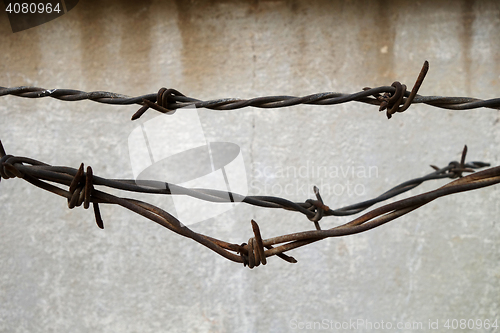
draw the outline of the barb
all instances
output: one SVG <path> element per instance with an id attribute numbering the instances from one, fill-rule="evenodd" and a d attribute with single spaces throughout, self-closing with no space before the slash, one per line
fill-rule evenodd
<path id="1" fill-rule="evenodd" d="M 238 245 L 195 232 L 185 226 L 176 218 L 164 210 L 142 201 L 115 196 L 96 189 L 95 185 L 126 191 L 169 195 L 172 188 L 176 189 L 175 193 L 183 193 L 202 200 L 217 202 L 228 202 L 228 192 L 205 189 L 190 189 L 167 183 L 164 189 L 147 188 L 137 185 L 134 180 L 115 180 L 102 178 L 94 175 L 91 167 L 87 167 L 86 172 L 82 163 L 78 169 L 50 165 L 30 158 L 13 156 L 6 153 L 0 140 L 0 179 L 21 178 L 38 187 L 67 199 L 69 209 L 83 205 L 86 210 L 92 202 L 98 228 L 104 227 L 99 210 L 99 204 L 112 204 L 122 206 L 159 224 L 178 234 L 196 241 L 229 260 L 243 264 L 251 268 L 267 264 L 267 258 L 275 255 L 288 262 L 293 263 L 298 262 L 292 257 L 287 256 L 284 252 L 327 238 L 343 236 L 363 232 L 379 226 L 408 213 L 442 196 L 489 186 L 500 183 L 500 165 L 477 173 L 473 170 L 490 165 L 483 162 L 465 162 L 467 147 L 464 148 L 460 162 L 454 161 L 444 168 L 433 167 L 435 171 L 425 176 L 405 182 L 371 200 L 333 210 L 324 204 L 318 189 L 314 186 L 315 200 L 309 199 L 302 203 L 295 203 L 282 198 L 262 196 L 250 196 L 244 197 L 235 193 L 231 193 L 233 197 L 237 197 L 247 204 L 270 208 L 280 208 L 299 212 L 307 216 L 315 225 L 316 229 L 262 240 L 261 231 L 256 221 L 251 221 L 253 236 L 245 243 Z M 375 209 L 347 223 L 330 229 L 322 230 L 318 222 L 325 216 L 336 216 L 356 214 L 377 203 L 412 189 L 426 181 L 441 178 L 459 178 L 454 181 L 436 190 L 395 202 Z M 475 172 L 467 176 L 462 175 L 466 172 Z M 68 186 L 67 190 L 56 185 Z"/>
<path id="2" fill-rule="evenodd" d="M 394 113 L 406 111 L 410 105 L 421 103 L 440 108 L 454 110 L 466 110 L 480 108 L 500 109 L 500 98 L 484 100 L 474 98 L 464 97 L 422 96 L 417 94 L 430 65 L 425 61 L 419 76 L 411 92 L 406 91 L 406 86 L 397 81 L 390 86 L 383 86 L 376 88 L 364 88 L 363 91 L 351 94 L 331 92 L 319 93 L 301 97 L 287 96 L 271 96 L 249 99 L 227 98 L 204 101 L 189 97 L 174 89 L 161 88 L 157 93 L 133 97 L 104 91 L 87 92 L 68 89 L 49 89 L 23 86 L 10 88 L 0 87 L 0 96 L 13 95 L 28 98 L 35 98 L 50 97 L 66 101 L 75 101 L 88 100 L 107 104 L 124 105 L 139 104 L 143 106 L 132 116 L 132 120 L 138 119 L 150 108 L 164 113 L 188 106 L 194 106 L 198 108 L 206 108 L 214 110 L 232 110 L 246 107 L 267 108 L 279 108 L 302 104 L 315 105 L 332 105 L 350 102 L 358 102 L 380 106 L 380 111 L 387 109 L 387 115 L 389 119 Z"/>

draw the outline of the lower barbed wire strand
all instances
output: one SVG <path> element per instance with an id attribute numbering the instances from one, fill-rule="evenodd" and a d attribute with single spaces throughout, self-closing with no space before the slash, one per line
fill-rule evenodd
<path id="1" fill-rule="evenodd" d="M 99 186 L 134 192 L 153 194 L 172 194 L 172 188 L 187 195 L 214 202 L 228 202 L 228 192 L 209 189 L 190 189 L 167 183 L 162 183 L 165 188 L 159 189 L 144 188 L 131 180 L 108 179 L 94 175 L 92 168 L 88 167 L 86 174 L 82 163 L 79 169 L 68 167 L 54 166 L 29 158 L 7 155 L 0 140 L 0 178 L 22 178 L 35 186 L 68 199 L 70 209 L 84 203 L 84 208 L 88 208 L 90 203 L 94 204 L 97 226 L 104 228 L 97 204 L 116 204 L 154 221 L 178 234 L 191 239 L 232 261 L 243 263 L 252 268 L 266 263 L 266 258 L 274 255 L 294 264 L 295 259 L 282 253 L 325 238 L 349 235 L 370 230 L 408 213 L 442 196 L 476 189 L 500 183 L 500 166 L 477 172 L 472 170 L 490 165 L 483 162 L 464 163 L 468 147 L 464 147 L 461 162 L 454 161 L 444 168 L 433 167 L 435 171 L 425 176 L 404 182 L 375 198 L 367 201 L 333 210 L 324 205 L 318 189 L 314 188 L 317 200 L 309 199 L 302 203 L 295 203 L 283 198 L 267 196 L 244 196 L 234 193 L 232 198 L 252 205 L 273 208 L 281 208 L 301 212 L 316 223 L 323 216 L 355 214 L 377 203 L 412 189 L 428 180 L 446 178 L 456 178 L 455 180 L 435 190 L 394 202 L 372 210 L 345 224 L 329 229 L 321 230 L 317 224 L 317 230 L 306 231 L 265 239 L 261 239 L 260 230 L 256 222 L 252 221 L 254 237 L 250 238 L 249 243 L 240 245 L 227 242 L 195 232 L 184 225 L 176 217 L 156 206 L 134 199 L 118 197 L 93 188 Z M 54 184 L 68 186 L 69 190 L 62 189 Z M 474 172 L 468 176 L 461 176 L 465 172 Z"/>

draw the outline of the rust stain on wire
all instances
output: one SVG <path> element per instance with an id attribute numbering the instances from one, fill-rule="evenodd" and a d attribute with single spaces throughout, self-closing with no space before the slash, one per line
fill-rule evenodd
<path id="1" fill-rule="evenodd" d="M 373 229 L 408 213 L 440 197 L 460 192 L 472 190 L 500 183 L 500 166 L 491 168 L 475 173 L 474 169 L 488 167 L 489 163 L 479 162 L 465 162 L 467 147 L 464 148 L 460 162 L 454 161 L 442 168 L 432 166 L 434 172 L 422 177 L 413 179 L 398 185 L 373 199 L 333 210 L 324 204 L 318 188 L 314 187 L 315 199 L 309 199 L 304 202 L 292 202 L 283 198 L 267 196 L 242 196 L 238 194 L 205 189 L 191 189 L 168 183 L 163 189 L 142 187 L 136 184 L 134 180 L 125 180 L 108 179 L 94 175 L 91 167 L 87 167 L 86 172 L 82 163 L 78 169 L 50 165 L 30 158 L 7 155 L 0 140 L 0 179 L 21 178 L 38 187 L 67 199 L 69 209 L 83 205 L 86 210 L 92 203 L 98 228 L 104 228 L 99 209 L 99 204 L 110 204 L 122 206 L 159 224 L 178 234 L 196 241 L 222 256 L 230 260 L 252 268 L 266 264 L 269 257 L 276 256 L 290 263 L 297 263 L 295 259 L 284 252 L 327 238 L 354 234 Z M 301 213 L 314 223 L 315 229 L 264 239 L 256 221 L 251 221 L 253 235 L 247 243 L 237 244 L 227 242 L 195 232 L 185 226 L 176 218 L 164 210 L 142 201 L 115 196 L 94 188 L 94 185 L 126 191 L 170 195 L 172 187 L 176 187 L 176 194 L 181 189 L 184 194 L 203 200 L 218 202 L 230 202 L 228 194 L 240 198 L 242 202 L 261 207 L 286 209 Z M 405 199 L 374 209 L 347 223 L 330 229 L 321 230 L 319 222 L 324 216 L 339 216 L 356 214 L 375 204 L 412 189 L 426 181 L 442 178 L 450 178 L 455 180 L 435 190 Z M 463 176 L 464 172 L 474 172 L 469 175 Z"/>
<path id="2" fill-rule="evenodd" d="M 133 97 L 104 91 L 89 92 L 67 89 L 49 89 L 25 86 L 8 88 L 0 86 L 0 96 L 13 95 L 28 98 L 35 98 L 50 97 L 66 101 L 90 100 L 101 103 L 120 105 L 140 104 L 141 108 L 132 116 L 132 120 L 138 119 L 150 108 L 164 113 L 188 106 L 194 106 L 198 108 L 206 108 L 214 110 L 232 110 L 246 107 L 269 108 L 279 108 L 302 104 L 315 105 L 335 105 L 355 101 L 379 106 L 380 111 L 387 109 L 387 117 L 391 118 L 394 113 L 406 111 L 411 104 L 417 104 L 421 103 L 440 108 L 454 110 L 464 110 L 482 108 L 500 109 L 500 98 L 484 100 L 473 98 L 463 97 L 422 96 L 417 94 L 429 68 L 427 60 L 423 66 L 414 86 L 410 92 L 406 90 L 406 86 L 397 81 L 390 86 L 383 86 L 375 88 L 365 88 L 359 92 L 350 94 L 331 92 L 319 93 L 301 97 L 287 96 L 271 96 L 248 99 L 227 98 L 204 101 L 189 97 L 174 89 L 161 88 L 157 93 Z"/>

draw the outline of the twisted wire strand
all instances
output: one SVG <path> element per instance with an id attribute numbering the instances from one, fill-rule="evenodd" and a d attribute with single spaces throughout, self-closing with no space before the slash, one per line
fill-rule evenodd
<path id="1" fill-rule="evenodd" d="M 331 209 L 325 205 L 317 187 L 312 188 L 317 199 L 309 199 L 304 202 L 293 202 L 283 198 L 268 196 L 243 196 L 236 193 L 198 188 L 186 188 L 173 184 L 151 181 L 151 186 L 139 185 L 134 180 L 120 179 L 106 179 L 94 175 L 92 168 L 88 166 L 85 173 L 83 164 L 77 169 L 60 166 L 53 166 L 30 158 L 7 155 L 0 141 L 0 179 L 21 178 L 38 187 L 66 198 L 70 209 L 83 205 L 86 210 L 92 204 L 98 228 L 105 228 L 100 213 L 99 204 L 113 204 L 121 206 L 160 224 L 178 234 L 196 241 L 229 260 L 241 263 L 251 268 L 267 263 L 267 258 L 275 255 L 288 262 L 295 263 L 295 259 L 283 253 L 325 238 L 342 236 L 363 232 L 379 226 L 406 214 L 442 196 L 489 186 L 500 183 L 500 166 L 463 176 L 463 173 L 490 165 L 483 162 L 465 162 L 468 147 L 464 147 L 460 162 L 454 161 L 442 168 L 431 166 L 435 172 L 402 183 L 372 199 L 337 209 Z M 352 94 L 332 93 L 321 93 L 301 97 L 287 96 L 273 96 L 244 99 L 229 98 L 203 101 L 186 96 L 174 89 L 162 88 L 155 94 L 132 97 L 114 93 L 99 91 L 89 93 L 77 90 L 28 87 L 0 88 L 0 96 L 11 95 L 28 98 L 50 97 L 67 101 L 90 100 L 102 103 L 122 105 L 140 104 L 141 108 L 132 116 L 132 120 L 138 119 L 150 108 L 163 113 L 170 112 L 188 106 L 218 110 L 232 110 L 246 107 L 275 108 L 304 104 L 317 105 L 331 105 L 355 101 L 379 106 L 379 111 L 387 110 L 387 117 L 391 118 L 395 113 L 407 110 L 412 103 L 421 103 L 445 109 L 462 110 L 484 107 L 500 110 L 500 98 L 486 100 L 462 97 L 421 96 L 417 94 L 430 66 L 426 60 L 411 91 L 407 91 L 406 86 L 396 80 L 392 85 L 375 88 L 365 88 L 360 92 Z M 313 224 L 316 229 L 267 239 L 263 239 L 257 222 L 251 221 L 253 236 L 246 243 L 234 244 L 195 232 L 185 226 L 176 218 L 164 210 L 142 201 L 115 196 L 96 189 L 95 185 L 126 191 L 155 194 L 182 194 L 207 201 L 224 203 L 236 200 L 260 207 L 285 209 L 303 213 Z M 374 209 L 347 223 L 330 229 L 322 230 L 319 221 L 326 216 L 345 216 L 360 213 L 373 205 L 408 191 L 427 181 L 442 178 L 458 179 L 438 189 L 402 200 Z M 67 190 L 55 185 L 68 186 Z"/>
<path id="2" fill-rule="evenodd" d="M 162 88 L 156 93 L 133 97 L 115 93 L 100 91 L 90 92 L 68 89 L 49 89 L 23 86 L 9 88 L 0 86 L 0 96 L 12 95 L 27 98 L 38 98 L 49 97 L 66 101 L 74 101 L 89 100 L 104 104 L 124 105 L 139 104 L 143 106 L 132 116 L 132 120 L 138 119 L 150 108 L 165 113 L 185 107 L 207 108 L 213 110 L 233 110 L 247 107 L 266 108 L 277 108 L 295 106 L 300 104 L 315 105 L 332 105 L 345 103 L 353 101 L 380 106 L 380 111 L 387 109 L 388 119 L 396 112 L 403 112 L 412 104 L 417 104 L 421 103 L 443 109 L 458 110 L 467 110 L 479 108 L 488 108 L 500 110 L 500 98 L 496 98 L 485 100 L 474 98 L 460 97 L 423 96 L 417 94 L 429 68 L 428 62 L 426 60 L 411 92 L 406 90 L 406 86 L 396 81 L 390 86 L 383 86 L 375 88 L 365 88 L 359 92 L 350 94 L 333 92 L 325 92 L 300 97 L 290 96 L 275 96 L 259 97 L 250 99 L 226 98 L 204 101 L 186 96 L 175 89 Z"/>
<path id="3" fill-rule="evenodd" d="M 436 171 L 425 176 L 405 182 L 371 200 L 333 210 L 324 204 L 318 189 L 314 188 L 316 199 L 309 199 L 302 203 L 295 203 L 283 198 L 260 196 L 240 196 L 243 202 L 261 207 L 278 208 L 296 211 L 304 214 L 313 222 L 316 230 L 300 232 L 267 239 L 263 239 L 257 222 L 251 221 L 254 236 L 249 239 L 248 243 L 234 244 L 192 231 L 171 214 L 157 207 L 142 201 L 115 196 L 96 189 L 95 185 L 127 191 L 155 194 L 171 194 L 171 188 L 176 187 L 176 194 L 180 189 L 187 195 L 204 200 L 218 202 L 228 202 L 228 192 L 205 189 L 190 189 L 171 184 L 162 189 L 147 187 L 136 184 L 134 180 L 107 179 L 94 175 L 92 168 L 88 166 L 85 173 L 83 163 L 79 169 L 67 167 L 53 166 L 30 158 L 13 156 L 6 153 L 0 140 L 0 179 L 21 178 L 38 187 L 67 199 L 69 209 L 83 205 L 86 210 L 92 203 L 98 228 L 105 228 L 101 217 L 99 204 L 113 204 L 121 206 L 147 218 L 182 236 L 192 239 L 231 261 L 241 263 L 251 268 L 267 263 L 267 258 L 275 255 L 291 264 L 298 261 L 283 253 L 325 238 L 349 235 L 369 230 L 408 213 L 439 197 L 492 185 L 500 183 L 500 166 L 477 172 L 473 170 L 490 165 L 483 162 L 465 162 L 467 147 L 464 148 L 460 162 L 455 161 L 443 168 L 432 166 Z M 454 181 L 436 190 L 418 195 L 377 208 L 347 223 L 330 229 L 322 230 L 318 222 L 325 216 L 353 215 L 366 209 L 372 205 L 412 189 L 426 181 L 441 178 L 459 178 Z M 475 172 L 470 175 L 462 176 L 466 172 Z M 55 185 L 68 186 L 67 190 Z"/>

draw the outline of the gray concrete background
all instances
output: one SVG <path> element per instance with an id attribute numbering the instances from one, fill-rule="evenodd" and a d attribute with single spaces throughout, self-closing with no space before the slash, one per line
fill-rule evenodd
<path id="1" fill-rule="evenodd" d="M 365 320 L 374 323 L 404 323 L 438 321 L 442 332 L 447 319 L 500 320 L 499 186 L 442 198 L 384 226 L 359 235 L 327 240 L 290 252 L 299 261 L 295 266 L 272 257 L 266 266 L 252 270 L 226 260 L 203 247 L 130 212 L 116 207 L 101 206 L 105 230 L 96 228 L 91 210 L 67 209 L 66 200 L 36 188 L 17 178 L 0 183 L 0 332 L 287 332 L 306 322 Z M 390 85 L 395 79 L 412 86 L 425 59 L 432 67 L 419 93 L 426 95 L 500 97 L 500 7 L 497 1 L 175 1 L 80 1 L 76 8 L 59 19 L 13 35 L 6 14 L 0 14 L 0 85 L 111 91 L 134 96 L 156 91 L 164 85 L 200 99 L 273 95 L 303 95 L 326 91 L 355 92 L 366 86 Z M 500 165 L 499 112 L 494 110 L 448 111 L 418 105 L 389 120 L 373 106 L 352 103 L 335 106 L 299 106 L 275 110 L 246 109 L 219 113 L 205 110 L 200 113 L 208 140 L 236 142 L 242 149 L 251 194 L 277 194 L 286 184 L 294 184 L 286 198 L 302 201 L 312 197 L 312 185 L 318 185 L 328 206 L 337 207 L 368 199 L 403 181 L 430 172 L 429 163 L 441 166 L 459 158 L 464 143 L 469 147 L 469 159 Z M 126 138 L 136 126 L 157 116 L 153 111 L 137 122 L 128 121 L 136 106 L 108 106 L 87 101 L 67 102 L 50 99 L 30 100 L 10 96 L 0 98 L 0 137 L 8 154 L 31 157 L 55 165 L 77 166 L 82 162 L 92 166 L 96 175 L 112 178 L 132 178 Z M 234 243 L 246 242 L 251 235 L 250 219 L 258 221 L 264 238 L 311 228 L 311 223 L 300 214 L 241 205 L 227 213 L 192 227 L 196 230 Z M 321 168 L 376 168 L 377 172 L 365 177 L 355 174 L 319 177 L 312 172 Z M 128 195 L 172 210 L 172 202 L 158 197 Z M 358 194 L 336 193 L 326 190 L 335 184 L 357 186 Z M 444 180 L 426 184 L 401 198 L 431 190 L 448 182 Z M 312 171 L 297 177 L 279 171 L 301 167 Z M 346 218 L 323 219 L 325 229 L 350 220 Z M 360 326 L 358 331 L 384 331 Z"/>

